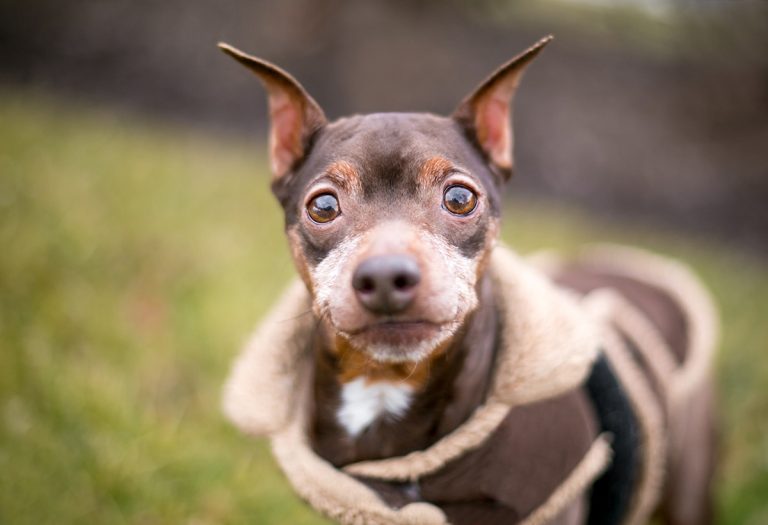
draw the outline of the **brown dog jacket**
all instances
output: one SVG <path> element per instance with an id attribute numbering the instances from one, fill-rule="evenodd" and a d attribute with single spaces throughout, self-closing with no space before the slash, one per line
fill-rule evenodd
<path id="1" fill-rule="evenodd" d="M 306 433 L 312 362 L 310 342 L 315 325 L 309 295 L 301 281 L 294 282 L 262 323 L 236 361 L 225 388 L 224 411 L 244 433 L 270 437 L 275 458 L 298 494 L 321 513 L 344 524 L 445 524 L 454 516 L 474 516 L 482 523 L 482 509 L 461 504 L 462 494 L 472 491 L 501 500 L 510 510 L 510 523 L 541 524 L 553 520 L 577 498 L 590 493 L 589 523 L 645 523 L 656 505 L 663 481 L 668 422 L 708 375 L 716 336 L 716 318 L 711 300 L 693 275 L 678 263 L 640 251 L 614 247 L 595 248 L 569 263 L 549 256 L 523 260 L 506 247 L 495 248 L 491 264 L 496 304 L 501 314 L 501 332 L 491 388 L 485 402 L 462 425 L 427 448 L 402 456 L 335 467 L 313 452 Z M 633 287 L 665 296 L 677 305 L 685 337 L 672 342 L 662 337 L 652 311 L 627 301 Z M 387 484 L 417 484 L 422 501 L 400 505 L 387 500 L 372 486 Z M 476 468 L 502 457 L 511 467 L 507 484 L 486 487 Z M 471 464 L 475 478 L 461 480 Z"/>

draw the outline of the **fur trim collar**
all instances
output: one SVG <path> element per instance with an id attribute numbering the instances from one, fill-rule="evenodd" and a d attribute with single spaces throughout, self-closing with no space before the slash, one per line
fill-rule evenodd
<path id="1" fill-rule="evenodd" d="M 583 383 L 601 346 L 630 396 L 643 430 L 644 469 L 626 523 L 644 523 L 655 505 L 662 480 L 665 437 L 660 413 L 650 396 L 649 386 L 619 334 L 629 334 L 651 362 L 667 351 L 650 326 L 633 307 L 610 290 L 596 290 L 577 303 L 573 296 L 552 284 L 537 267 L 553 274 L 562 263 L 549 256 L 525 261 L 504 246 L 494 249 L 490 270 L 494 282 L 495 301 L 501 313 L 501 346 L 488 399 L 465 423 L 428 448 L 400 457 L 356 463 L 337 469 L 313 452 L 305 431 L 312 362 L 309 339 L 315 326 L 309 295 L 301 281 L 293 282 L 270 314 L 264 320 L 234 364 L 224 392 L 224 410 L 233 423 L 248 434 L 269 436 L 277 461 L 298 494 L 320 512 L 344 524 L 446 524 L 446 517 L 439 508 L 428 503 L 413 503 L 396 510 L 387 506 L 377 494 L 350 474 L 389 480 L 413 480 L 440 469 L 449 461 L 482 444 L 513 407 L 558 395 Z M 685 364 L 670 370 L 652 366 L 657 381 L 670 394 L 667 402 L 674 415 L 686 407 L 690 396 L 707 377 L 715 340 L 716 315 L 710 298 L 695 277 L 677 263 L 639 251 L 613 247 L 587 252 L 580 260 L 657 287 L 676 300 L 685 315 L 690 337 Z M 544 504 L 524 520 L 522 525 L 540 525 L 550 521 L 576 496 L 587 489 L 610 461 L 611 451 L 606 436 L 599 436 L 577 467 Z"/>
<path id="2" fill-rule="evenodd" d="M 275 457 L 297 493 L 317 510 L 344 524 L 446 524 L 446 517 L 439 508 L 429 503 L 413 503 L 398 509 L 389 508 L 375 492 L 349 474 L 355 474 L 384 479 L 415 479 L 439 469 L 449 461 L 482 444 L 501 422 L 512 407 L 555 396 L 581 384 L 588 374 L 599 348 L 599 333 L 594 324 L 571 296 L 556 287 L 536 269 L 505 247 L 497 247 L 492 255 L 490 271 L 494 280 L 495 300 L 501 313 L 501 347 L 497 359 L 492 387 L 487 401 L 461 426 L 428 448 L 405 456 L 352 464 L 340 471 L 314 453 L 305 433 L 312 361 L 309 341 L 316 322 L 312 314 L 309 294 L 301 281 L 293 282 L 271 313 L 266 317 L 236 361 L 225 387 L 223 408 L 228 417 L 245 433 L 270 436 Z M 610 445 L 601 435 L 573 473 L 553 495 L 550 501 L 525 521 L 526 525 L 542 524 L 576 494 L 584 490 L 610 461 Z"/>
<path id="3" fill-rule="evenodd" d="M 599 343 L 599 336 L 592 321 L 586 316 L 575 300 L 554 285 L 536 269 L 506 247 L 500 246 L 493 251 L 490 271 L 495 282 L 496 301 L 501 311 L 502 325 L 502 348 L 498 358 L 489 402 L 512 406 L 529 403 L 558 395 L 580 384 L 587 374 L 597 354 Z M 301 370 L 311 358 L 308 351 L 311 334 L 316 322 L 311 311 L 311 299 L 303 283 L 296 279 L 258 328 L 235 363 L 225 387 L 223 408 L 226 414 L 237 427 L 251 435 L 269 435 L 284 429 L 303 407 L 297 394 L 302 377 Z"/>

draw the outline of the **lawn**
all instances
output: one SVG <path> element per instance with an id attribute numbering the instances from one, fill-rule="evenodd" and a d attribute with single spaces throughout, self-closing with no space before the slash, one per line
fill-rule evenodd
<path id="1" fill-rule="evenodd" d="M 271 460 L 265 443 L 242 436 L 222 418 L 219 408 L 220 387 L 241 342 L 293 273 L 283 236 L 280 211 L 269 193 L 263 149 L 256 141 L 143 121 L 11 92 L 0 92 L 0 467 L 0 524 L 141 523 L 228 523 L 293 524 L 324 523 L 295 497 Z M 514 199 L 509 201 L 504 238 L 523 252 L 550 246 L 570 250 L 584 242 L 609 240 L 639 244 L 690 261 L 714 290 L 723 314 L 724 334 L 718 363 L 724 447 L 718 490 L 721 524 L 768 524 L 768 321 L 768 268 L 764 262 L 702 239 L 599 221 L 563 206 Z"/>

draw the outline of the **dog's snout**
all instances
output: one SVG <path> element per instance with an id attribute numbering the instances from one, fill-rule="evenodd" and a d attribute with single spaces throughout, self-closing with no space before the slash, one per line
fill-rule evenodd
<path id="1" fill-rule="evenodd" d="M 361 262 L 353 274 L 352 285 L 361 304 L 372 313 L 381 314 L 395 314 L 403 311 L 412 303 L 416 293 L 416 288 L 420 280 L 420 271 L 418 262 L 414 257 L 404 254 L 384 255 L 371 257 Z"/>

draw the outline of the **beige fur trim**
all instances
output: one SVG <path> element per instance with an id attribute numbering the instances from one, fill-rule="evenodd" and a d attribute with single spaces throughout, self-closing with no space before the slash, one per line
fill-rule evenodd
<path id="1" fill-rule="evenodd" d="M 600 340 L 595 326 L 586 316 L 576 300 L 556 287 L 544 276 L 507 248 L 499 247 L 494 251 L 492 259 L 492 273 L 499 296 L 498 302 L 502 315 L 502 346 L 505 350 L 498 362 L 493 397 L 512 406 L 554 397 L 580 384 L 589 372 L 599 350 Z"/>
<path id="2" fill-rule="evenodd" d="M 603 434 L 598 437 L 584 457 L 568 477 L 550 496 L 546 502 L 532 512 L 520 525 L 543 525 L 549 523 L 558 516 L 572 503 L 588 489 L 595 480 L 607 467 L 612 457 L 612 451 L 607 436 Z"/>
<path id="3" fill-rule="evenodd" d="M 719 331 L 718 315 L 714 301 L 699 279 L 687 268 L 677 261 L 634 248 L 608 245 L 600 245 L 585 250 L 580 258 L 594 266 L 650 284 L 664 291 L 679 304 L 687 321 L 689 342 L 684 364 L 676 370 L 671 380 L 670 407 L 674 411 L 680 406 L 684 406 L 686 401 L 710 374 Z"/>
<path id="4" fill-rule="evenodd" d="M 670 390 L 677 367 L 672 351 L 658 330 L 646 316 L 624 298 L 621 294 L 605 288 L 602 292 L 607 303 L 605 309 L 610 312 L 610 322 L 629 338 L 634 343 L 660 389 L 660 393 L 663 399 L 668 400 Z"/>
<path id="5" fill-rule="evenodd" d="M 291 284 L 278 303 L 263 321 L 235 362 L 224 389 L 223 410 L 227 417 L 246 433 L 254 435 L 267 435 L 281 430 L 289 421 L 290 410 L 296 403 L 295 393 L 297 386 L 296 369 L 308 346 L 308 334 L 316 321 L 311 312 L 310 298 L 303 283 L 297 279 Z"/>
<path id="6" fill-rule="evenodd" d="M 611 290 L 598 290 L 586 296 L 583 301 L 586 308 L 602 319 L 604 328 L 603 347 L 610 363 L 627 393 L 636 415 L 641 430 L 642 452 L 642 467 L 624 524 L 629 525 L 638 525 L 647 523 L 658 501 L 663 482 L 667 443 L 662 410 L 643 373 L 633 359 L 620 336 L 610 324 L 616 297 Z"/>
<path id="7" fill-rule="evenodd" d="M 506 404 L 489 402 L 480 407 L 464 424 L 427 449 L 413 452 L 404 456 L 372 461 L 365 461 L 347 465 L 343 470 L 350 474 L 373 478 L 396 481 L 414 480 L 437 471 L 450 461 L 459 457 L 468 451 L 479 447 L 504 420 L 511 408 Z"/>

